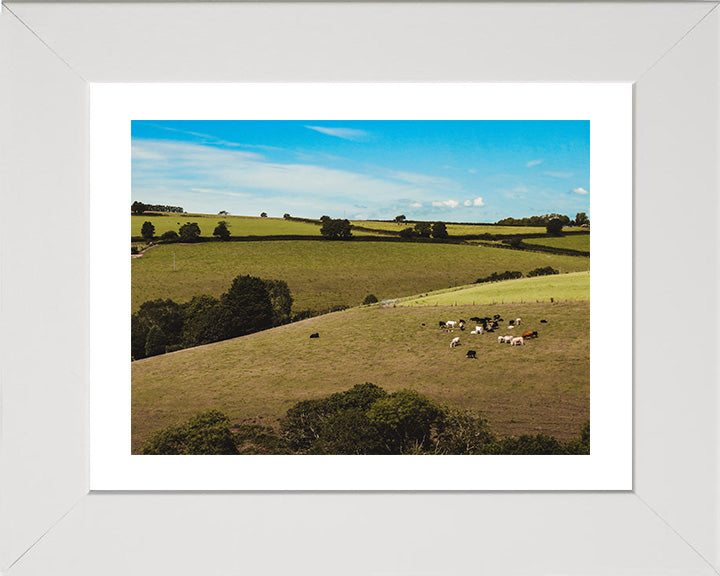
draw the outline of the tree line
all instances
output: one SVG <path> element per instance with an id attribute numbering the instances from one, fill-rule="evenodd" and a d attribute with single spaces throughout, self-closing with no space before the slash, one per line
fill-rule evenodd
<path id="1" fill-rule="evenodd" d="M 293 299 L 286 282 L 282 280 L 268 280 L 246 275 L 238 275 L 227 290 L 219 299 L 209 295 L 194 296 L 188 303 L 179 304 L 170 299 L 158 299 L 144 302 L 136 313 L 131 315 L 131 357 L 135 360 L 181 349 L 241 336 L 290 322 Z"/>
<path id="2" fill-rule="evenodd" d="M 551 436 L 543 434 L 500 437 L 493 432 L 487 420 L 478 413 L 447 408 L 414 390 L 408 389 L 390 393 L 371 382 L 317 399 L 300 401 L 290 408 L 280 422 L 279 429 L 251 423 L 232 424 L 229 418 L 221 412 L 213 410 L 196 415 L 181 425 L 167 427 L 155 433 L 142 447 L 143 454 L 231 454 L 398 455 L 443 454 L 450 455 L 515 454 L 590 454 L 590 429 L 589 422 L 582 427 L 578 436 L 567 442 L 562 442 Z"/>
<path id="3" fill-rule="evenodd" d="M 184 208 L 177 206 L 146 204 L 135 200 L 131 206 L 131 212 L 134 214 L 142 214 L 146 212 L 161 212 L 184 213 Z"/>
<path id="4" fill-rule="evenodd" d="M 546 227 L 552 220 L 558 220 L 561 226 L 567 226 L 571 225 L 578 226 L 589 225 L 590 221 L 585 212 L 581 212 L 576 214 L 575 220 L 571 220 L 568 216 L 560 214 L 554 213 L 536 216 L 526 217 L 518 219 L 509 217 L 497 221 L 495 224 L 501 226 L 521 226 Z"/>

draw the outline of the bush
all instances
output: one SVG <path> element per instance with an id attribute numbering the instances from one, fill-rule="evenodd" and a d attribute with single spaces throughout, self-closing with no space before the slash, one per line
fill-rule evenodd
<path id="1" fill-rule="evenodd" d="M 417 232 L 412 228 L 411 227 L 407 227 L 400 231 L 399 234 L 400 238 L 410 239 L 414 238 L 418 236 Z"/>
<path id="2" fill-rule="evenodd" d="M 553 437 L 541 433 L 534 436 L 528 435 L 522 435 L 518 437 L 505 438 L 487 446 L 485 454 L 506 455 L 555 455 L 568 454 L 565 448 L 559 441 Z"/>
<path id="3" fill-rule="evenodd" d="M 479 283 L 494 282 L 504 280 L 521 278 L 523 276 L 522 272 L 518 271 L 506 271 L 502 273 L 493 272 L 490 276 L 482 278 L 478 278 L 474 283 Z"/>
<path id="4" fill-rule="evenodd" d="M 470 411 L 447 410 L 438 436 L 437 451 L 443 454 L 482 454 L 495 439 L 486 420 Z"/>
<path id="5" fill-rule="evenodd" d="M 291 219 L 291 215 L 289 213 L 285 213 L 283 216 L 283 219 L 287 220 Z"/>
<path id="6" fill-rule="evenodd" d="M 363 301 L 363 305 L 373 304 L 378 302 L 378 298 L 373 294 L 368 294 Z"/>
<path id="7" fill-rule="evenodd" d="M 198 223 L 189 223 L 189 222 L 182 225 L 179 230 L 179 236 L 181 241 L 190 243 L 198 241 L 201 233 Z"/>
<path id="8" fill-rule="evenodd" d="M 289 454 L 291 453 L 286 440 L 278 435 L 272 427 L 249 423 L 244 423 L 237 426 L 234 431 L 234 440 L 238 453 L 244 455 L 273 454 Z"/>
<path id="9" fill-rule="evenodd" d="M 346 219 L 329 219 L 324 220 L 320 232 L 323 237 L 333 240 L 345 240 L 351 238 L 352 235 L 350 222 Z"/>
<path id="10" fill-rule="evenodd" d="M 260 217 L 265 218 L 268 216 L 266 212 L 262 212 L 260 215 Z"/>
<path id="11" fill-rule="evenodd" d="M 139 250 L 137 246 L 131 246 L 131 255 L 134 255 L 139 254 Z"/>
<path id="12" fill-rule="evenodd" d="M 432 225 L 428 222 L 418 222 L 415 226 L 415 231 L 419 237 L 429 238 L 432 232 Z"/>
<path id="13" fill-rule="evenodd" d="M 445 223 L 441 222 L 437 222 L 432 225 L 432 237 L 438 239 L 443 239 L 448 238 L 448 234 L 447 229 Z"/>
<path id="14" fill-rule="evenodd" d="M 543 267 L 537 268 L 527 273 L 527 277 L 532 277 L 550 275 L 559 274 L 558 270 L 554 269 L 550 266 L 546 266 L 548 267 Z"/>
<path id="15" fill-rule="evenodd" d="M 179 426 L 169 426 L 155 433 L 143 446 L 142 453 L 148 455 L 229 455 L 238 453 L 229 426 L 229 417 L 216 410 L 210 411 L 198 414 Z"/>
<path id="16" fill-rule="evenodd" d="M 165 243 L 173 243 L 178 242 L 180 238 L 177 232 L 172 230 L 164 232 L 160 237 L 160 240 Z"/>

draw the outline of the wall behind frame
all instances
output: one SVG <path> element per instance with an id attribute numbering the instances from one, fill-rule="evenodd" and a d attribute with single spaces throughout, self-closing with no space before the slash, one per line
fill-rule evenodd
<path id="1" fill-rule="evenodd" d="M 715 567 L 720 569 L 720 506 L 720 476 L 717 469 L 720 452 L 718 372 L 718 267 L 718 178 L 720 99 L 718 80 L 720 73 L 720 11 L 715 10 L 635 84 L 635 299 L 635 399 L 634 491 Z"/>
<path id="2" fill-rule="evenodd" d="M 0 191 L 3 200 L 0 212 L 0 366 L 2 441 L 0 456 L 0 572 L 4 571 L 87 492 L 88 240 L 89 236 L 87 155 L 88 143 L 88 86 L 6 9 L 0 15 Z"/>

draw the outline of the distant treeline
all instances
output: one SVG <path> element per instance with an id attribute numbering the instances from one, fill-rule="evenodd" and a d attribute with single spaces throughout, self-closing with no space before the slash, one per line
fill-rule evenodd
<path id="1" fill-rule="evenodd" d="M 560 220 L 563 226 L 570 224 L 571 220 L 568 216 L 554 213 L 538 216 L 534 216 L 517 219 L 508 217 L 496 222 L 496 225 L 503 226 L 521 226 L 544 227 L 552 220 Z"/>
<path id="2" fill-rule="evenodd" d="M 231 454 L 395 455 L 448 454 L 563 455 L 586 455 L 590 453 L 590 426 L 588 421 L 581 429 L 578 436 L 565 443 L 541 433 L 516 437 L 498 437 L 492 431 L 487 420 L 477 413 L 453 409 L 440 405 L 417 391 L 406 389 L 390 393 L 371 383 L 365 383 L 344 391 L 317 399 L 300 401 L 288 410 L 277 431 L 272 427 L 249 423 L 232 424 L 228 416 L 216 410 L 198 414 L 182 424 L 165 428 L 155 433 L 142 447 L 143 454 L 165 455 L 202 454 Z"/>
<path id="3" fill-rule="evenodd" d="M 158 205 L 146 204 L 135 200 L 131 206 L 131 210 L 133 214 L 142 214 L 146 212 L 163 212 L 180 213 L 184 213 L 184 208 L 177 206 L 162 205 Z"/>
<path id="4" fill-rule="evenodd" d="M 489 276 L 482 278 L 478 278 L 474 283 L 481 283 L 494 282 L 506 280 L 522 278 L 523 276 L 522 271 L 507 271 L 500 273 L 494 272 Z M 551 275 L 559 274 L 558 270 L 554 269 L 550 266 L 533 269 L 527 273 L 527 277 L 531 277 Z"/>

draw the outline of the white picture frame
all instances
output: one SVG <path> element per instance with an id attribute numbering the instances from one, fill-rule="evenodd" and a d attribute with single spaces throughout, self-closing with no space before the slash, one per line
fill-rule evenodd
<path id="1" fill-rule="evenodd" d="M 718 42 L 720 19 L 714 2 L 652 4 L 367 4 L 67 5 L 11 3 L 0 14 L 0 81 L 3 85 L 0 173 L 5 210 L 0 239 L 2 353 L 2 494 L 0 520 L 0 571 L 11 575 L 125 573 L 261 573 L 440 574 L 476 571 L 498 574 L 716 574 L 720 564 L 718 463 L 716 336 L 702 324 L 715 317 L 717 294 L 717 119 Z M 635 279 L 634 490 L 620 493 L 218 493 L 212 494 L 88 493 L 87 457 L 88 323 L 88 84 L 109 81 L 409 81 L 629 81 L 635 83 Z M 668 231 L 668 227 L 692 216 L 694 251 Z M 18 214 L 33 214 L 31 230 Z"/>

